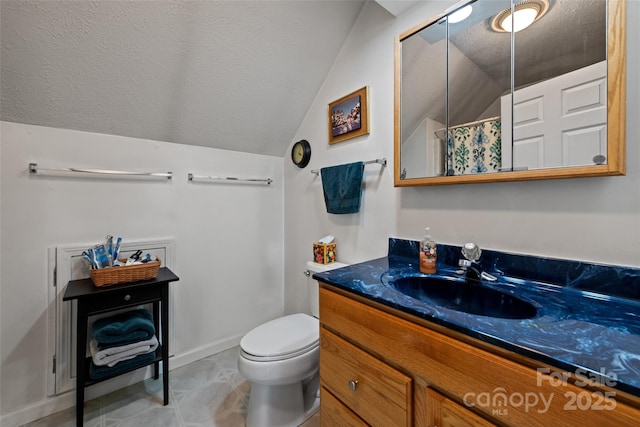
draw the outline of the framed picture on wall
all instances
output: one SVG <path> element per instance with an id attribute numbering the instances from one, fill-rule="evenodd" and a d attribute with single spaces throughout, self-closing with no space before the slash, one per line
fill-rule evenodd
<path id="1" fill-rule="evenodd" d="M 329 104 L 328 113 L 329 135 L 329 144 L 332 144 L 363 135 L 369 134 L 368 106 L 368 87 L 366 86 L 341 98 Z"/>

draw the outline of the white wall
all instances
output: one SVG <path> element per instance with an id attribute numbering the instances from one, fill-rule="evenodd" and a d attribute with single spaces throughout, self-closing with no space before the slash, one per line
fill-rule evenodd
<path id="1" fill-rule="evenodd" d="M 393 159 L 393 73 L 394 37 L 445 9 L 452 2 L 436 1 L 414 7 L 396 19 L 372 1 L 367 4 L 297 134 L 297 138 L 307 138 L 312 145 L 312 161 L 307 169 L 300 171 L 285 161 L 285 246 L 287 254 L 285 269 L 285 311 L 292 312 L 304 309 L 300 265 L 311 257 L 311 241 L 329 232 L 337 237 L 338 261 L 352 263 L 386 255 L 388 238 L 392 236 L 419 240 L 424 226 L 431 226 L 433 237 L 443 243 L 458 244 L 473 241 L 486 248 L 547 256 L 635 266 L 640 266 L 640 147 L 636 139 L 640 132 L 640 87 L 636 76 L 640 75 L 639 56 L 635 41 L 639 40 L 640 1 L 628 1 L 627 33 L 627 176 L 490 184 L 476 184 L 394 189 L 392 163 L 378 175 L 380 168 L 374 165 L 366 167 L 367 174 L 361 213 L 351 215 L 329 215 L 324 208 L 320 180 L 308 173 L 309 169 L 378 157 Z M 370 135 L 330 146 L 327 142 L 326 113 L 328 103 L 364 85 L 370 86 Z"/>
<path id="2" fill-rule="evenodd" d="M 176 273 L 181 280 L 171 287 L 175 296 L 174 315 L 175 345 L 171 368 L 237 344 L 241 336 L 256 325 L 283 314 L 283 193 L 282 158 L 84 132 L 1 122 L 1 258 L 0 317 L 2 425 L 9 425 L 25 407 L 32 413 L 48 405 L 59 411 L 61 405 L 74 403 L 69 397 L 57 406 L 46 397 L 47 289 L 47 248 L 64 244 L 99 243 L 107 233 L 130 240 L 172 237 L 176 239 Z M 173 180 L 135 180 L 30 176 L 27 167 L 31 161 L 42 167 L 78 167 L 143 171 L 174 172 Z M 262 178 L 270 177 L 275 181 L 271 186 L 215 183 L 189 183 L 186 178 L 188 173 Z"/>
<path id="3" fill-rule="evenodd" d="M 406 171 L 406 178 L 417 178 L 426 175 L 428 160 L 428 153 L 432 155 L 432 150 L 427 150 L 428 143 L 431 139 L 429 137 L 427 122 L 430 118 L 425 118 L 411 134 L 407 138 L 402 145 L 401 165 L 402 171 Z"/>
<path id="4" fill-rule="evenodd" d="M 406 172 L 406 178 L 420 178 L 426 176 L 434 176 L 441 175 L 445 172 L 446 166 L 445 162 L 444 141 L 437 138 L 436 133 L 444 137 L 446 125 L 425 116 L 418 126 L 407 138 L 403 143 L 401 149 L 401 170 Z"/>

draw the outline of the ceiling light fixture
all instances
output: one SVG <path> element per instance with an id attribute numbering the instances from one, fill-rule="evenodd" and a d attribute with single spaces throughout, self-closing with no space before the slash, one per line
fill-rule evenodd
<path id="1" fill-rule="evenodd" d="M 472 11 L 472 7 L 471 5 L 467 5 L 467 6 L 457 10 L 448 16 L 448 22 L 454 24 L 462 21 L 469 17 Z"/>
<path id="2" fill-rule="evenodd" d="M 491 28 L 497 32 L 518 32 L 528 27 L 543 16 L 549 9 L 549 0 L 526 0 L 515 5 L 513 9 L 513 17 L 510 9 L 506 9 L 495 16 L 491 23 Z"/>

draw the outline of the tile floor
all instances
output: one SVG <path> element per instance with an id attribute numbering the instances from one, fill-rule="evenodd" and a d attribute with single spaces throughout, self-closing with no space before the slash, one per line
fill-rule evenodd
<path id="1" fill-rule="evenodd" d="M 244 423 L 250 385 L 237 371 L 238 346 L 228 350 L 170 371 L 170 398 L 168 406 L 163 406 L 162 389 L 162 381 L 150 379 L 86 402 L 84 422 L 84 427 L 243 427 Z M 25 427 L 75 427 L 75 408 L 70 408 L 25 425 Z M 318 413 L 302 425 L 306 427 L 320 427 Z"/>

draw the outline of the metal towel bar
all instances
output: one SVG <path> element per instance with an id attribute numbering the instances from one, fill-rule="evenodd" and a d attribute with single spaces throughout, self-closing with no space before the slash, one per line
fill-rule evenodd
<path id="1" fill-rule="evenodd" d="M 381 159 L 377 159 L 363 162 L 366 166 L 368 164 L 372 164 L 376 163 L 382 165 L 382 167 L 386 167 L 387 165 L 387 159 L 385 158 L 379 158 Z M 320 170 L 311 170 L 310 172 L 319 176 L 320 174 Z"/>
<path id="2" fill-rule="evenodd" d="M 210 180 L 225 181 L 242 182 L 261 183 L 265 183 L 269 186 L 273 181 L 269 178 L 245 178 L 229 177 L 217 176 L 199 175 L 195 175 L 189 172 L 188 177 L 188 181 L 199 180 Z"/>
<path id="3" fill-rule="evenodd" d="M 41 172 L 66 173 L 76 173 L 100 175 L 119 176 L 137 176 L 156 177 L 160 177 L 172 179 L 173 172 L 142 172 L 128 171 L 110 170 L 98 169 L 76 168 L 44 168 L 40 167 L 35 163 L 29 163 L 29 172 L 32 174 L 37 174 Z"/>

